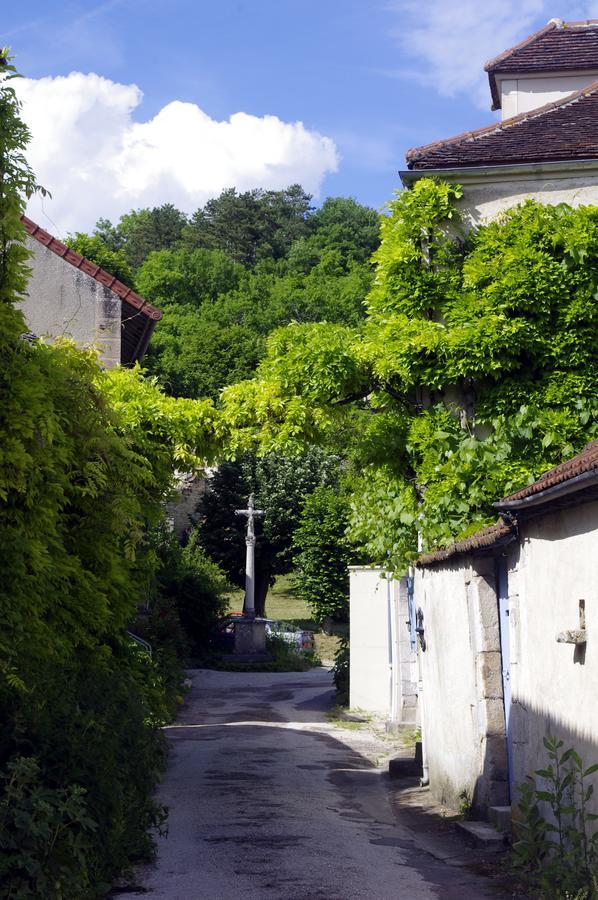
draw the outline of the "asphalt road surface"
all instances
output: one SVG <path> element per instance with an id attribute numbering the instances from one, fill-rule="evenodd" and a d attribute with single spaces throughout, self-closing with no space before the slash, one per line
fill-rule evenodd
<path id="1" fill-rule="evenodd" d="M 330 674 L 323 668 L 301 673 L 232 673 L 198 670 L 191 672 L 193 685 L 178 723 L 166 730 L 173 748 L 168 771 L 159 796 L 170 808 L 168 837 L 160 839 L 157 863 L 144 869 L 137 878 L 143 889 L 137 895 L 159 900 L 350 900 L 361 897 L 376 900 L 434 898 L 472 900 L 485 897 L 486 880 L 438 861 L 417 847 L 412 833 L 398 821 L 390 808 L 387 777 L 374 759 L 385 748 L 375 736 L 330 724 L 326 715 L 334 700 Z"/>

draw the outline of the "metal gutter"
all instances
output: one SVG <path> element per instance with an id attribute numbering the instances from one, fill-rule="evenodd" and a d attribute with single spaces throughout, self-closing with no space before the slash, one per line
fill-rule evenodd
<path id="1" fill-rule="evenodd" d="M 494 176 L 499 180 L 503 179 L 524 178 L 530 175 L 539 175 L 554 174 L 561 172 L 573 178 L 572 171 L 583 171 L 598 170 L 598 159 L 586 159 L 582 160 L 572 160 L 502 164 L 453 168 L 418 169 L 398 170 L 403 185 L 407 187 L 424 177 L 439 177 L 445 179 L 453 179 L 465 182 L 477 180 L 486 182 Z"/>

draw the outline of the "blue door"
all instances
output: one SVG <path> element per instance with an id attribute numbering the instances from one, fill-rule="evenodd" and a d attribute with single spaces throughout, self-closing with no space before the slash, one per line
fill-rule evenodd
<path id="1" fill-rule="evenodd" d="M 503 694 L 506 730 L 508 764 L 509 774 L 509 791 L 512 799 L 512 774 L 513 770 L 512 759 L 511 699 L 510 647 L 509 606 L 508 577 L 507 560 L 500 557 L 497 561 L 497 587 L 500 635 L 502 672 Z"/>

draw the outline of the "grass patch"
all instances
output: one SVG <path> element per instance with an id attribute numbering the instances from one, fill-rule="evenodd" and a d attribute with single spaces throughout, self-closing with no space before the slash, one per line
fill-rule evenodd
<path id="1" fill-rule="evenodd" d="M 359 709 L 348 709 L 345 707 L 337 705 L 327 712 L 327 718 L 330 723 L 351 730 L 359 730 L 364 728 L 370 724 L 373 718 L 371 714 Z"/>

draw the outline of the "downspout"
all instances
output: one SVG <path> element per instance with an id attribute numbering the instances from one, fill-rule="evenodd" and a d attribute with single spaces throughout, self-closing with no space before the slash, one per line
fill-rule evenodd
<path id="1" fill-rule="evenodd" d="M 424 703 L 423 699 L 424 693 L 424 689 L 422 663 L 421 657 L 423 652 L 421 638 L 418 634 L 417 641 L 418 681 L 418 707 L 420 723 L 422 754 L 422 776 L 420 779 L 420 787 L 427 787 L 429 784 L 429 772 L 427 752 L 427 742 L 425 724 Z M 418 531 L 418 553 L 422 553 L 423 547 L 422 534 Z M 413 576 L 414 592 L 415 590 L 415 570 L 411 569 Z M 413 608 L 415 612 L 415 596 L 414 598 Z"/>
<path id="2" fill-rule="evenodd" d="M 421 740 L 422 748 L 422 776 L 420 779 L 420 786 L 425 787 L 429 785 L 429 773 L 427 753 L 427 745 L 425 725 L 423 695 L 424 692 L 421 659 L 421 653 L 423 652 L 420 648 L 418 639 L 418 673 L 419 677 L 418 684 L 418 703 L 420 719 Z"/>
<path id="3" fill-rule="evenodd" d="M 389 572 L 386 573 L 387 589 L 388 633 L 389 653 L 388 651 L 389 665 L 389 685 L 390 693 L 388 730 L 393 731 L 398 723 L 397 708 L 397 686 L 396 682 L 399 669 L 397 654 L 396 627 L 396 612 L 393 597 L 392 584 L 392 580 Z"/>

